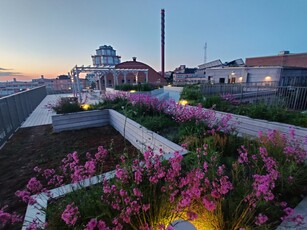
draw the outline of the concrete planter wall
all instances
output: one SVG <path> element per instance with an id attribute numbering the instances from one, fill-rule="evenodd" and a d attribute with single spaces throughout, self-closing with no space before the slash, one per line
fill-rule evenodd
<path id="1" fill-rule="evenodd" d="M 114 110 L 107 110 L 99 110 L 85 111 L 74 113 L 56 115 L 52 116 L 52 123 L 54 132 L 59 132 L 78 129 L 94 127 L 98 127 L 110 124 L 112 126 L 118 131 L 133 145 L 143 153 L 146 151 L 148 146 L 157 152 L 163 149 L 166 159 L 168 154 L 171 154 L 176 151 L 183 150 L 180 146 L 157 134 L 149 130 L 132 120 L 119 113 Z"/>
<path id="2" fill-rule="evenodd" d="M 80 129 L 84 128 L 97 127 L 103 126 L 109 124 L 109 114 L 108 110 L 91 110 L 89 111 L 85 111 L 73 113 L 64 114 L 60 114 L 52 116 L 52 123 L 54 132 L 58 132 L 72 130 Z"/>
<path id="3" fill-rule="evenodd" d="M 290 127 L 294 129 L 296 138 L 304 140 L 307 136 L 307 128 L 276 122 L 272 122 L 265 120 L 258 119 L 254 119 L 244 116 L 232 114 L 231 113 L 232 117 L 231 122 L 229 123 L 234 125 L 239 135 L 241 136 L 258 137 L 259 132 L 262 131 L 264 134 L 271 130 L 277 130 L 282 134 L 284 134 L 289 135 Z M 216 111 L 216 114 L 217 118 L 221 118 L 222 116 L 227 114 L 228 113 L 220 112 Z M 307 144 L 305 141 L 303 145 L 305 150 L 307 150 Z"/>
<path id="4" fill-rule="evenodd" d="M 110 125 L 111 125 L 118 131 L 133 145 L 143 153 L 147 150 L 148 146 L 152 148 L 157 153 L 162 149 L 164 153 L 164 157 L 167 159 L 176 151 L 182 151 L 181 154 L 185 154 L 187 150 L 184 150 L 178 145 L 144 127 L 132 120 L 113 110 L 109 110 L 110 121 Z"/>

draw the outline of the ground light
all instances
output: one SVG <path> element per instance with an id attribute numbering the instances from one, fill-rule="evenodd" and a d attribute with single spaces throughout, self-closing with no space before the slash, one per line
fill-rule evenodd
<path id="1" fill-rule="evenodd" d="M 83 110 L 88 110 L 90 107 L 90 105 L 88 104 L 82 104 L 81 107 Z"/>
<path id="2" fill-rule="evenodd" d="M 133 93 L 137 92 L 135 91 L 137 90 L 131 90 L 128 92 Z"/>
<path id="3" fill-rule="evenodd" d="M 184 106 L 188 104 L 188 101 L 186 100 L 180 100 L 179 103 L 180 104 Z"/>

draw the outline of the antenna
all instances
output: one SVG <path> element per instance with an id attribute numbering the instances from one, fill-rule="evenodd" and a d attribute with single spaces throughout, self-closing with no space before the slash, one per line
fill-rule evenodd
<path id="1" fill-rule="evenodd" d="M 207 42 L 205 42 L 204 51 L 204 63 L 206 63 L 207 59 Z"/>

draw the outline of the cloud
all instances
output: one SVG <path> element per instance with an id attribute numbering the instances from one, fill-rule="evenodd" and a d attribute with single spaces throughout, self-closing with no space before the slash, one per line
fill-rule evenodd
<path id="1" fill-rule="evenodd" d="M 22 74 L 18 72 L 1 72 L 0 70 L 0 77 L 3 76 L 22 76 Z"/>
<path id="2" fill-rule="evenodd" d="M 0 66 L 0 77 L 3 76 L 19 76 L 22 74 L 18 72 L 9 71 L 7 70 L 11 70 L 13 69 L 1 68 Z"/>

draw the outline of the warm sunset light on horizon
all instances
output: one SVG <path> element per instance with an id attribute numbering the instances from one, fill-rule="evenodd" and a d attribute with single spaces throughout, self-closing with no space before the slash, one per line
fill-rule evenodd
<path id="1" fill-rule="evenodd" d="M 0 39 L 0 82 L 14 79 L 21 80 L 29 80 L 43 76 L 47 78 L 54 78 L 62 74 L 66 74 L 76 65 L 83 65 L 87 66 L 92 64 L 91 55 L 95 54 L 95 50 L 102 45 L 111 45 L 121 57 L 122 62 L 129 60 L 133 57 L 151 66 L 157 71 L 161 71 L 160 44 L 161 40 L 160 13 L 161 9 L 165 9 L 165 71 L 171 71 L 183 64 L 189 67 L 196 67 L 204 62 L 204 46 L 207 42 L 207 62 L 219 59 L 223 62 L 241 58 L 260 56 L 277 55 L 280 50 L 288 50 L 292 53 L 301 53 L 306 52 L 307 33 L 305 29 L 307 1 L 299 0 L 292 2 L 285 0 L 262 0 L 255 1 L 236 0 L 232 1 L 220 0 L 199 1 L 201 0 L 183 1 L 168 0 L 144 1 L 140 0 L 130 1 L 120 0 L 115 2 L 95 0 L 86 1 L 76 0 L 54 1 L 32 0 L 25 1 L 17 0 L 1 0 L 0 17 L 1 34 Z"/>

